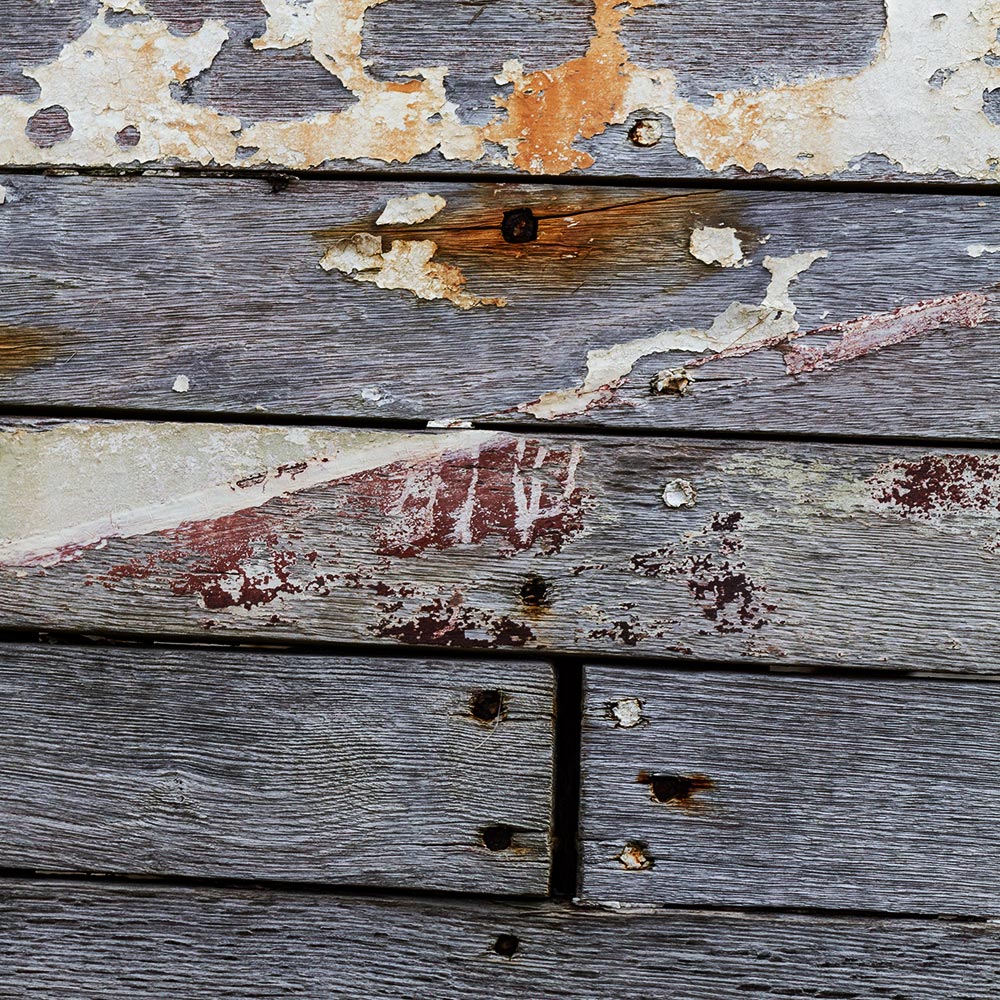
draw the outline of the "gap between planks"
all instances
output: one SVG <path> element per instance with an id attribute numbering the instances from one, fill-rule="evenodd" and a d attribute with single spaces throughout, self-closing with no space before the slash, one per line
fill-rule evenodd
<path id="1" fill-rule="evenodd" d="M 831 444 L 836 445 L 881 445 L 932 449 L 967 448 L 1000 450 L 1000 437 L 931 436 L 811 433 L 714 429 L 658 428 L 640 425 L 561 424 L 557 421 L 533 421 L 501 422 L 472 420 L 461 429 L 493 430 L 505 433 L 579 439 L 626 438 L 655 439 L 665 441 L 677 440 Z M 0 407 L 0 421 L 25 419 L 39 422 L 85 420 L 193 424 L 234 424 L 258 427 L 303 427 L 329 429 L 385 431 L 443 431 L 448 429 L 429 426 L 426 420 L 390 418 L 369 419 L 311 414 L 288 416 L 276 413 L 181 410 L 122 407 L 97 407 L 8 404 Z"/>
<path id="2" fill-rule="evenodd" d="M 830 193 L 888 193 L 992 197 L 1000 194 L 1000 185 L 990 182 L 968 182 L 941 180 L 921 181 L 879 181 L 868 179 L 849 180 L 780 178 L 772 176 L 731 178 L 721 177 L 647 177 L 625 173 L 615 174 L 530 174 L 514 172 L 462 172 L 401 170 L 329 169 L 305 170 L 262 168 L 143 167 L 127 168 L 90 167 L 60 167 L 3 165 L 4 173 L 52 177 L 77 176 L 107 178 L 186 178 L 259 180 L 271 184 L 274 194 L 279 195 L 294 181 L 369 182 L 436 184 L 502 184 L 522 186 L 561 185 L 571 187 L 612 187 L 624 185 L 652 190 L 688 189 L 753 192 L 780 191 Z"/>

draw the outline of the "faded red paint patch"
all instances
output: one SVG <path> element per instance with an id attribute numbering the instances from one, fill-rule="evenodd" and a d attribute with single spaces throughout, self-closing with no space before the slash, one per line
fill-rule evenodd
<path id="1" fill-rule="evenodd" d="M 366 503 L 379 514 L 382 522 L 374 532 L 379 554 L 409 558 L 431 549 L 443 550 L 460 545 L 478 545 L 493 537 L 500 540 L 499 554 L 506 556 L 538 545 L 545 553 L 556 552 L 584 527 L 583 492 L 575 480 L 582 453 L 578 445 L 568 449 L 553 449 L 533 441 L 511 440 L 482 448 L 477 456 L 453 456 L 434 462 L 418 464 L 399 463 L 358 474 L 342 481 L 352 507 L 359 510 Z"/>
<path id="2" fill-rule="evenodd" d="M 166 576 L 173 594 L 199 596 L 207 609 L 216 610 L 237 607 L 250 609 L 271 603 L 282 594 L 300 593 L 316 582 L 308 575 L 293 579 L 293 569 L 310 567 L 318 557 L 315 551 L 300 555 L 291 547 L 301 534 L 288 528 L 287 521 L 278 514 L 249 509 L 204 522 L 190 522 L 158 534 L 168 542 L 167 547 L 150 555 L 115 566 L 95 579 L 111 590 L 120 581 Z"/>
<path id="3" fill-rule="evenodd" d="M 968 454 L 926 455 L 913 460 L 897 460 L 882 466 L 867 482 L 872 486 L 872 499 L 904 517 L 926 518 L 937 514 L 967 512 L 997 515 L 1000 509 L 1000 461 L 997 457 Z"/>
<path id="4" fill-rule="evenodd" d="M 417 645 L 453 646 L 469 648 L 491 648 L 499 646 L 522 647 L 535 640 L 535 635 L 525 623 L 467 606 L 461 593 L 456 589 L 448 599 L 437 598 L 423 605 L 407 617 L 388 615 L 372 626 L 372 631 L 379 636 Z"/>

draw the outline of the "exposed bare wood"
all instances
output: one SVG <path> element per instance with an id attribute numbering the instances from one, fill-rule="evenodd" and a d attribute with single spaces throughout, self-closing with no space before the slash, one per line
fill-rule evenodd
<path id="1" fill-rule="evenodd" d="M 452 901 L 349 899 L 317 894 L 57 882 L 0 882 L 0 905 L 5 931 L 0 940 L 0 954 L 11 996 L 149 997 L 154 998 L 270 998 L 277 994 L 382 999 L 430 995 L 443 1000 L 490 996 L 502 1000 L 601 997 L 617 1000 L 643 995 L 701 1000 L 770 1000 L 775 996 L 825 996 L 851 1000 L 880 998 L 993 1000 L 1000 967 L 1000 943 L 996 924 L 683 912 L 608 913 L 555 906 Z"/>
<path id="2" fill-rule="evenodd" d="M 3 645 L 0 649 L 0 866 L 31 869 L 278 879 L 374 886 L 542 894 L 547 892 L 552 765 L 552 683 L 549 669 L 543 665 L 292 656 L 213 649 Z"/>
<path id="3" fill-rule="evenodd" d="M 0 403 L 132 407 L 169 411 L 321 415 L 371 421 L 387 418 L 591 423 L 622 427 L 993 438 L 1000 416 L 996 291 L 1000 265 L 992 208 L 977 198 L 649 190 L 544 186 L 298 182 L 276 196 L 266 182 L 179 178 L 113 179 L 4 177 L 8 201 L 0 207 Z M 401 197 L 425 214 L 421 223 L 377 223 Z M 725 266 L 702 242 L 728 240 Z M 784 268 L 783 289 L 769 291 Z"/>
<path id="4" fill-rule="evenodd" d="M 5 590 L 0 625 L 35 628 L 120 629 L 143 633 L 353 641 L 487 648 L 532 648 L 788 663 L 996 673 L 1000 644 L 992 579 L 1000 527 L 997 456 L 987 452 L 830 445 L 520 436 L 496 431 L 388 432 L 227 425 L 109 422 L 13 424 L 0 437 L 0 579 Z"/>
<path id="5" fill-rule="evenodd" d="M 583 894 L 586 899 L 661 904 L 796 906 L 887 911 L 997 915 L 1000 911 L 996 861 L 1000 847 L 996 818 L 1000 810 L 995 774 L 1000 745 L 997 729 L 1000 685 L 986 682 L 854 680 L 783 675 L 749 676 L 628 670 L 588 667 L 583 745 Z"/>

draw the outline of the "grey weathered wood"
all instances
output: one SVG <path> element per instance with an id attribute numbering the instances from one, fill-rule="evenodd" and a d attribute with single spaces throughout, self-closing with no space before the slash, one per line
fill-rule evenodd
<path id="1" fill-rule="evenodd" d="M 319 415 L 362 420 L 468 418 L 488 422 L 535 419 L 515 409 L 549 391 L 581 384 L 588 352 L 667 330 L 707 326 L 733 302 L 761 303 L 769 278 L 761 260 L 806 251 L 828 251 L 790 286 L 801 332 L 940 299 L 983 294 L 990 300 L 974 326 L 946 318 L 922 330 L 920 312 L 901 330 L 908 339 L 821 370 L 789 376 L 783 354 L 772 348 L 690 369 L 694 382 L 687 395 L 650 393 L 650 376 L 700 357 L 680 350 L 641 358 L 617 394 L 562 422 L 648 428 L 993 438 L 1000 418 L 996 307 L 993 303 L 1000 254 L 969 257 L 968 247 L 995 243 L 993 209 L 977 198 L 902 195 L 729 192 L 470 184 L 298 182 L 276 196 L 264 180 L 7 176 L 8 198 L 0 213 L 0 404 L 143 408 L 162 412 Z M 440 247 L 434 260 L 460 267 L 477 296 L 506 296 L 508 306 L 462 309 L 320 270 L 323 252 L 355 232 L 385 232 L 385 239 L 433 240 Z M 735 227 L 743 235 L 749 267 L 721 268 L 698 261 L 687 250 L 692 231 L 700 225 Z M 419 225 L 378 227 L 374 222 L 389 197 L 425 191 L 440 194 L 448 203 L 439 215 Z M 504 212 L 527 207 L 539 217 L 537 241 L 508 244 L 500 233 Z M 838 335 L 833 331 L 797 340 L 797 344 L 831 343 Z M 188 393 L 170 391 L 181 373 L 190 379 Z"/>
<path id="2" fill-rule="evenodd" d="M 265 10 L 254 0 L 191 3 L 147 0 L 152 19 L 119 12 L 97 17 L 97 0 L 57 0 L 39 19 L 34 0 L 10 0 L 0 52 L 0 90 L 17 95 L 1 120 L 8 135 L 0 161 L 14 163 L 137 165 L 180 161 L 189 165 L 383 167 L 422 170 L 513 169 L 504 142 L 555 148 L 540 158 L 515 150 L 516 168 L 554 174 L 580 168 L 597 176 L 755 176 L 754 140 L 775 119 L 792 133 L 760 144 L 760 159 L 777 174 L 893 178 L 910 175 L 996 179 L 986 149 L 996 111 L 987 53 L 994 40 L 974 3 L 787 0 L 771 5 L 690 0 L 622 8 L 611 0 L 434 4 L 357 2 L 320 8 L 316 59 L 309 53 L 308 5 L 290 6 L 305 34 L 289 37 L 284 48 L 253 49 L 267 27 Z M 526 120 L 505 130 L 502 103 L 512 88 L 494 79 L 509 60 L 521 60 L 526 73 L 547 72 L 533 87 L 543 106 L 525 101 Z M 438 152 L 451 112 L 466 126 L 500 125 L 481 149 Z M 384 98 L 404 81 L 417 88 L 410 100 L 420 112 L 395 135 L 386 132 Z M 836 128 L 840 119 L 859 114 L 884 126 L 843 155 Z M 664 136 L 654 147 L 640 147 L 629 140 L 631 126 L 652 106 Z M 742 121 L 700 120 L 718 93 L 746 101 Z M 435 91 L 412 67 L 440 66 L 444 85 Z M 315 116 L 333 112 L 356 116 L 343 138 L 336 118 L 317 126 Z M 675 83 L 658 95 L 638 92 L 647 76 Z M 874 65 L 880 84 L 858 91 L 854 82 Z M 843 79 L 848 89 L 831 91 L 816 78 Z M 30 122 L 27 116 L 63 107 L 67 113 Z M 351 15 L 366 17 L 359 37 L 349 28 Z M 272 0 L 277 36 L 285 4 Z M 42 65 L 43 87 L 23 74 Z M 224 41 L 208 19 L 220 18 L 229 40 Z M 881 74 L 887 61 L 912 72 Z M 888 18 L 892 44 L 879 43 Z M 625 89 L 628 79 L 640 85 L 634 97 Z M 76 58 L 63 47 L 78 38 Z M 762 97 L 740 98 L 740 89 Z M 743 167 L 725 167 L 733 156 Z"/>
<path id="3" fill-rule="evenodd" d="M 664 904 L 801 906 L 889 911 L 997 915 L 1000 911 L 1000 796 L 995 779 L 1000 751 L 1000 685 L 987 682 L 859 680 L 782 675 L 746 676 L 706 673 L 685 674 L 592 667 L 587 670 L 582 769 L 582 892 L 585 899 Z"/>
<path id="4" fill-rule="evenodd" d="M 0 865 L 14 868 L 303 880 L 375 886 L 542 894 L 547 891 L 552 755 L 552 679 L 543 665 L 292 656 L 201 648 L 90 648 L 2 645 L 0 660 Z M 504 707 L 500 722 L 478 720 L 469 703 L 479 691 L 503 691 Z M 511 845 L 497 851 L 484 846 L 482 830 L 499 824 L 513 829 Z"/>
<path id="5" fill-rule="evenodd" d="M 1000 941 L 996 924 L 935 921 L 856 919 L 698 912 L 589 912 L 551 904 L 522 905 L 458 901 L 348 899 L 305 893 L 157 886 L 8 881 L 0 884 L 0 952 L 9 996 L 269 998 L 280 994 L 371 999 L 429 996 L 443 1000 L 487 996 L 505 1000 L 594 997 L 622 1000 L 636 996 L 714 1000 L 803 996 L 866 1000 L 880 998 L 994 1000 L 1000 967 Z M 494 949 L 500 935 L 517 939 L 513 957 L 498 955 Z"/>
<path id="6" fill-rule="evenodd" d="M 19 423 L 0 434 L 0 625 L 19 628 L 114 629 L 145 633 L 546 649 L 744 661 L 998 673 L 1000 643 L 994 582 L 1000 525 L 999 457 L 982 451 L 948 452 L 926 448 L 555 436 L 548 439 L 469 430 L 414 433 L 157 422 Z"/>

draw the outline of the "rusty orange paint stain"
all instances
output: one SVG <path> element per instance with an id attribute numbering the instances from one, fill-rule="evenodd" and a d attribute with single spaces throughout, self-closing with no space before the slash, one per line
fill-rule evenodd
<path id="1" fill-rule="evenodd" d="M 497 106 L 507 112 L 506 119 L 491 123 L 484 131 L 485 138 L 511 149 L 513 166 L 532 173 L 560 174 L 576 168 L 587 168 L 595 162 L 591 155 L 574 147 L 573 143 L 579 138 L 588 139 L 603 133 L 611 122 L 621 120 L 628 114 L 626 98 L 633 66 L 619 36 L 623 19 L 643 7 L 651 6 L 656 0 L 596 0 L 594 16 L 595 33 L 585 55 L 554 68 L 524 74 L 519 63 L 508 63 L 497 81 L 513 84 L 511 96 L 496 99 Z"/>

